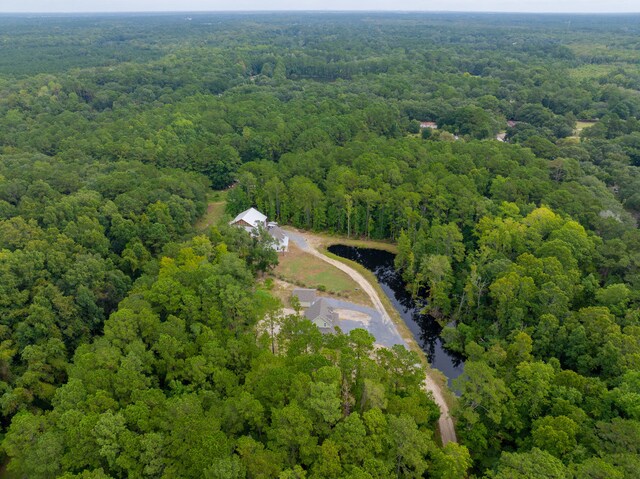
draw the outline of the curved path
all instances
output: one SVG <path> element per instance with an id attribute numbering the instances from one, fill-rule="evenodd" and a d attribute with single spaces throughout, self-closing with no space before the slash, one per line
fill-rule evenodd
<path id="1" fill-rule="evenodd" d="M 321 253 L 311 244 L 314 238 L 311 234 L 285 229 L 290 239 L 295 242 L 297 246 L 306 252 L 330 264 L 344 272 L 360 285 L 370 298 L 374 307 L 379 313 L 382 319 L 383 324 L 391 330 L 397 335 L 400 336 L 395 324 L 391 319 L 379 296 L 377 291 L 363 275 L 346 264 L 334 259 L 328 257 Z M 452 418 L 440 386 L 430 375 L 428 370 L 424 384 L 426 389 L 432 393 L 434 399 L 441 411 L 441 415 L 438 422 L 443 446 L 449 442 L 457 442 Z"/>

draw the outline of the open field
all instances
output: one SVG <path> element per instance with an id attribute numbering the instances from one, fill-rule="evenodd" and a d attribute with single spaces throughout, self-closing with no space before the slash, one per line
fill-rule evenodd
<path id="1" fill-rule="evenodd" d="M 274 276 L 282 280 L 277 282 L 272 294 L 278 297 L 287 305 L 291 290 L 297 286 L 326 289 L 326 295 L 336 297 L 362 305 L 371 306 L 370 299 L 348 275 L 341 271 L 303 251 L 294 244 L 290 243 L 289 252 L 279 255 L 279 264 L 273 271 Z M 315 234 L 311 237 L 314 247 L 324 250 L 332 244 L 341 244 L 366 248 L 375 248 L 397 253 L 397 246 L 393 243 L 378 241 L 363 240 L 325 234 Z M 219 221 L 225 213 L 226 199 L 229 190 L 213 191 L 209 194 L 207 211 L 196 224 L 197 230 L 203 230 Z"/>
<path id="2" fill-rule="evenodd" d="M 609 74 L 620 66 L 612 63 L 610 64 L 587 64 L 574 68 L 568 69 L 568 73 L 574 80 L 580 80 L 603 77 Z"/>
<path id="3" fill-rule="evenodd" d="M 576 124 L 576 130 L 578 133 L 582 131 L 584 129 L 592 126 L 596 124 L 598 122 L 596 121 L 577 121 Z"/>
<path id="4" fill-rule="evenodd" d="M 199 230 L 203 230 L 217 223 L 224 214 L 226 206 L 226 197 L 229 190 L 225 190 L 221 191 L 212 191 L 208 197 L 208 202 L 207 211 L 198 221 L 195 226 Z"/>
<path id="5" fill-rule="evenodd" d="M 304 287 L 324 289 L 331 295 L 339 297 L 354 303 L 371 306 L 369 298 L 348 275 L 323 261 L 303 251 L 294 244 L 290 243 L 288 252 L 279 256 L 279 265 L 274 269 L 273 274 L 277 278 L 296 285 Z"/>
<path id="6" fill-rule="evenodd" d="M 269 293 L 273 296 L 279 299 L 286 308 L 290 305 L 289 300 L 291 296 L 292 290 L 297 286 L 282 280 L 276 279 L 273 283 L 273 287 L 269 289 Z M 270 280 L 273 278 L 267 278 Z"/>
<path id="7" fill-rule="evenodd" d="M 597 121 L 577 121 L 573 136 L 569 137 L 570 138 L 579 140 L 581 132 L 586 128 L 587 128 L 591 127 L 597 123 Z"/>

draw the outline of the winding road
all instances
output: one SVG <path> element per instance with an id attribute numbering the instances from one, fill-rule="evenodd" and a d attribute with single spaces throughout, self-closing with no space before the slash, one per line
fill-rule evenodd
<path id="1" fill-rule="evenodd" d="M 399 336 L 399 333 L 395 324 L 391 319 L 379 296 L 377 291 L 363 275 L 346 264 L 334 259 L 328 257 L 317 250 L 313 245 L 319 239 L 310 234 L 292 230 L 287 228 L 286 231 L 290 239 L 295 242 L 297 246 L 306 252 L 328 263 L 344 272 L 357 282 L 362 289 L 370 298 L 374 307 L 379 313 L 385 326 Z M 440 408 L 441 414 L 438 422 L 440 431 L 442 444 L 445 445 L 450 442 L 457 442 L 453 421 L 450 414 L 449 408 L 445 400 L 441 387 L 430 374 L 430 370 L 427 370 L 424 385 L 426 390 L 431 392 L 434 400 Z"/>

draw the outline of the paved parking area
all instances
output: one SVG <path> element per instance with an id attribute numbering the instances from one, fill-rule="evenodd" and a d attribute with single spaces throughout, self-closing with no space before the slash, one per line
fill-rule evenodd
<path id="1" fill-rule="evenodd" d="M 357 312 L 367 316 L 369 318 L 355 319 L 358 315 L 353 315 L 354 319 L 344 319 L 341 317 L 338 325 L 345 333 L 358 328 L 364 329 L 371 333 L 376 339 L 376 344 L 387 347 L 391 347 L 396 344 L 407 345 L 403 338 L 401 337 L 395 328 L 389 328 L 387 324 L 383 321 L 379 312 L 375 309 L 332 298 L 327 298 L 329 305 L 336 310 L 345 310 Z"/>

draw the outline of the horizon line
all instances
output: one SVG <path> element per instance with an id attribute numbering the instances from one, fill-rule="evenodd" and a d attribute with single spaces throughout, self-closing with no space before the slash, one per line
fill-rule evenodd
<path id="1" fill-rule="evenodd" d="M 74 15 L 89 14 L 107 15 L 130 14 L 237 14 L 291 13 L 385 13 L 420 14 L 510 14 L 533 15 L 635 15 L 640 14 L 640 10 L 635 11 L 537 11 L 465 10 L 423 10 L 361 9 L 287 9 L 281 9 L 261 10 L 257 9 L 233 10 L 129 10 L 115 11 L 84 10 L 42 11 L 0 11 L 0 15 L 63 15 L 70 14 Z"/>

